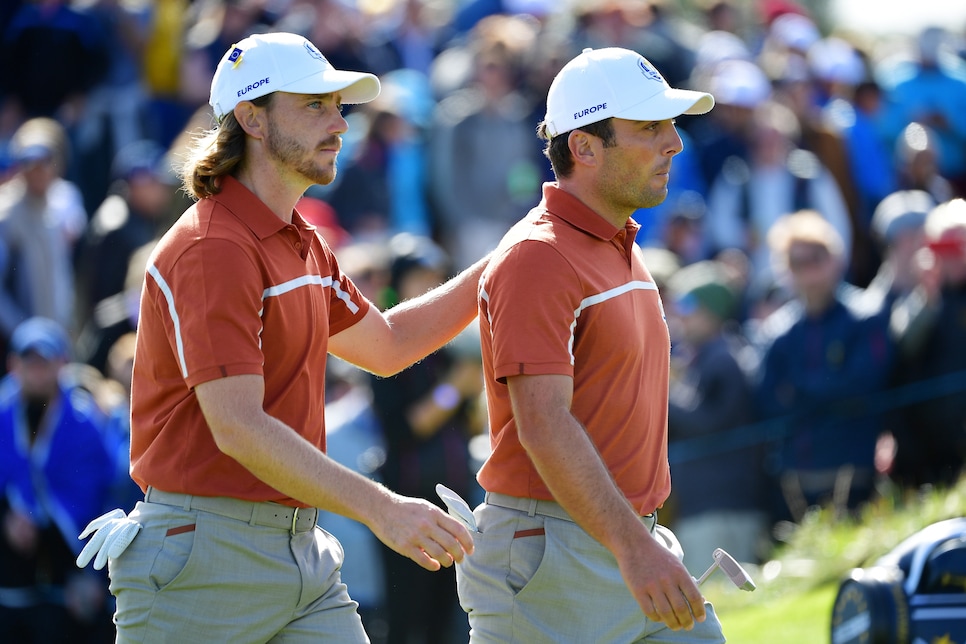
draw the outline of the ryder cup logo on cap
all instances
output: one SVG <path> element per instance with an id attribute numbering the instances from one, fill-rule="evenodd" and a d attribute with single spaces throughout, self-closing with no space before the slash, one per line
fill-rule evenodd
<path id="1" fill-rule="evenodd" d="M 641 121 L 659 121 L 677 117 L 682 114 L 704 114 L 714 107 L 714 98 L 708 93 L 672 88 L 648 60 L 636 52 L 621 48 L 612 47 L 594 50 L 588 48 L 564 66 L 554 79 L 548 93 L 545 121 L 548 133 L 553 137 L 610 117 Z"/>
<path id="2" fill-rule="evenodd" d="M 336 70 L 312 43 L 300 35 L 288 33 L 253 34 L 231 46 L 220 62 L 212 79 L 210 101 L 216 118 L 219 122 L 241 101 L 254 99 L 278 91 L 299 94 L 324 94 L 340 92 L 343 103 L 364 103 L 375 99 L 381 90 L 378 77 L 367 73 Z"/>

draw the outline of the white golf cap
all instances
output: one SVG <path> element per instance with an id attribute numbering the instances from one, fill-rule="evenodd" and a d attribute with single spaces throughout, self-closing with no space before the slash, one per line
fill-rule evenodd
<path id="1" fill-rule="evenodd" d="M 250 100 L 278 91 L 301 94 L 325 94 L 339 91 L 344 103 L 366 103 L 377 97 L 380 91 L 380 84 L 377 76 L 367 73 L 336 70 L 312 43 L 300 35 L 281 32 L 251 35 L 231 46 L 220 61 L 213 76 L 209 101 L 218 122 L 241 101 Z"/>
<path id="2" fill-rule="evenodd" d="M 708 93 L 672 88 L 650 62 L 638 53 L 627 49 L 612 47 L 599 49 L 586 49 L 564 66 L 554 79 L 548 93 L 545 122 L 548 133 L 552 137 L 610 117 L 641 121 L 658 121 L 673 118 L 683 114 L 704 114 L 714 107 L 714 98 Z"/>

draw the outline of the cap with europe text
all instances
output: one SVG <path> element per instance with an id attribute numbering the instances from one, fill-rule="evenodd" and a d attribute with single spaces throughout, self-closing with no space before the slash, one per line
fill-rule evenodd
<path id="1" fill-rule="evenodd" d="M 714 99 L 710 93 L 671 88 L 661 74 L 645 57 L 634 51 L 617 47 L 598 49 L 586 49 L 563 67 L 554 79 L 548 92 L 545 123 L 548 134 L 553 137 L 611 117 L 640 121 L 659 121 L 674 118 L 683 114 L 704 114 L 714 107 Z"/>
<path id="2" fill-rule="evenodd" d="M 221 59 L 213 76 L 209 101 L 217 120 L 221 121 L 240 101 L 251 100 L 278 91 L 299 94 L 324 94 L 340 92 L 343 103 L 352 104 L 369 102 L 378 96 L 380 89 L 379 79 L 373 74 L 335 69 L 313 43 L 298 34 L 278 32 L 251 35 L 231 46 Z"/>

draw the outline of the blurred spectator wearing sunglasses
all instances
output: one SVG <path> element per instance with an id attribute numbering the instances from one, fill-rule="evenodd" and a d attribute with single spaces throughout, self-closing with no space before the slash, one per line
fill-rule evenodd
<path id="1" fill-rule="evenodd" d="M 881 301 L 866 296 L 863 291 L 845 282 L 844 242 L 832 225 L 820 214 L 806 209 L 780 218 L 770 230 L 767 239 L 777 268 L 788 280 L 794 298 L 764 321 L 761 331 L 762 353 L 756 397 L 762 415 L 775 421 L 782 433 L 769 463 L 784 499 L 775 506 L 777 519 L 800 520 L 809 506 L 832 504 L 838 509 L 854 509 L 873 493 L 875 444 L 882 429 L 880 419 L 860 403 L 885 387 L 892 352 Z"/>

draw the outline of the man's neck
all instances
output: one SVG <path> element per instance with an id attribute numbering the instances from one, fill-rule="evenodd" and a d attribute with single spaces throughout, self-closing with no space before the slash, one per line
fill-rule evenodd
<path id="1" fill-rule="evenodd" d="M 241 169 L 236 176 L 237 180 L 247 188 L 275 214 L 287 224 L 291 223 L 295 206 L 308 187 L 307 185 L 295 185 L 285 181 L 275 166 L 262 163 L 263 167 L 255 168 L 248 166 Z"/>

